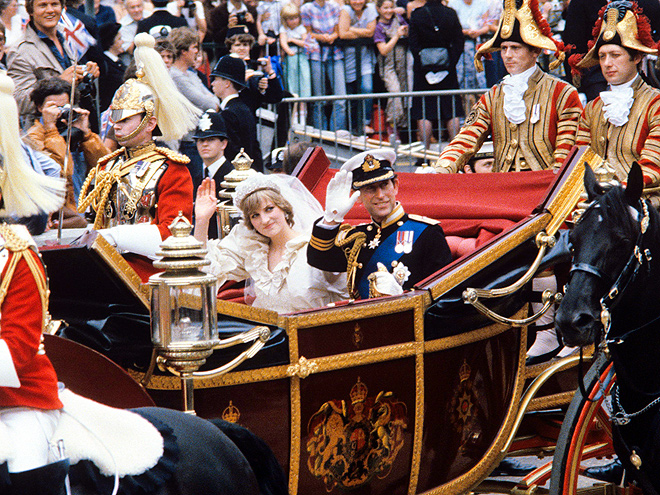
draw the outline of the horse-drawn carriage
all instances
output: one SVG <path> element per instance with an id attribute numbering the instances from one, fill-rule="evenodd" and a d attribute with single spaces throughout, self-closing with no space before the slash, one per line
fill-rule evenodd
<path id="1" fill-rule="evenodd" d="M 509 451 L 535 444 L 528 438 L 516 444 L 515 438 L 526 412 L 567 406 L 576 387 L 575 357 L 526 368 L 527 340 L 529 281 L 537 270 L 569 261 L 567 250 L 553 247 L 556 234 L 574 208 L 583 189 L 584 162 L 597 165 L 600 159 L 587 149 L 574 149 L 561 171 L 456 176 L 400 174 L 400 198 L 407 211 L 438 219 L 456 247 L 467 237 L 475 248 L 400 296 L 337 303 L 329 307 L 283 315 L 243 304 L 240 289 L 225 287 L 217 304 L 219 335 L 232 335 L 260 325 L 269 327 L 270 339 L 257 355 L 224 375 L 194 378 L 195 409 L 199 416 L 239 422 L 266 441 L 289 476 L 289 493 L 314 494 L 325 491 L 381 494 L 466 493 L 479 484 Z M 147 275 L 133 259 L 122 257 L 99 236 L 91 247 L 47 245 L 41 249 L 50 276 L 52 317 L 66 321 L 64 335 L 108 355 L 131 375 L 110 373 L 110 364 L 97 356 L 88 359 L 79 348 L 49 339 L 49 352 L 62 379 L 75 391 L 121 406 L 140 405 L 151 400 L 164 407 L 181 408 L 181 379 L 154 368 L 149 329 L 149 294 L 143 283 Z M 295 174 L 321 201 L 333 171 L 320 148 L 305 155 Z M 234 348 L 215 352 L 201 371 L 235 358 Z M 525 483 L 544 483 L 549 477 L 548 467 Z M 348 221 L 366 220 L 366 211 L 357 207 Z M 543 297 L 546 308 L 555 303 L 554 294 Z M 137 389 L 142 381 L 148 396 Z M 101 384 L 94 372 L 107 377 Z"/>

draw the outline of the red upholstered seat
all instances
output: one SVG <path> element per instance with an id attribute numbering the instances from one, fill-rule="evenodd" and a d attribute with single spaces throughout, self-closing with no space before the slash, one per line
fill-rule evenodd
<path id="1" fill-rule="evenodd" d="M 555 176 L 553 171 L 547 170 L 538 172 L 526 172 L 499 174 L 427 174 L 399 173 L 399 192 L 397 197 L 407 213 L 425 216 L 440 221 L 447 236 L 476 239 L 474 246 L 459 239 L 449 239 L 460 256 L 466 254 L 466 250 L 477 248 L 491 238 L 528 216 L 544 197 Z M 321 148 L 315 148 L 297 175 L 323 205 L 327 184 L 337 171 L 329 168 L 329 161 Z M 351 223 L 369 222 L 369 217 L 364 207 L 358 203 L 351 211 L 345 220 Z"/>
<path id="2" fill-rule="evenodd" d="M 493 237 L 527 217 L 542 200 L 555 177 L 554 172 L 549 171 L 496 174 L 458 174 L 454 175 L 399 173 L 400 184 L 398 198 L 403 205 L 407 213 L 425 216 L 440 221 L 455 259 L 471 252 Z M 330 163 L 322 148 L 318 147 L 307 151 L 294 173 L 324 206 L 327 184 L 338 170 L 329 168 Z M 344 221 L 355 224 L 369 221 L 369 216 L 363 206 L 358 202 Z M 239 288 L 233 288 L 219 292 L 220 298 L 238 302 L 244 302 Z"/>

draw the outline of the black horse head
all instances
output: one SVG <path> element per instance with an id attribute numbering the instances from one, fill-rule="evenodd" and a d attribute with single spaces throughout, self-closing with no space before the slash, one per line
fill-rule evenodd
<path id="1" fill-rule="evenodd" d="M 601 299 L 609 292 L 631 257 L 640 233 L 640 220 L 644 214 L 640 199 L 643 188 L 643 176 L 638 164 L 634 163 L 630 170 L 626 188 L 614 187 L 606 191 L 599 185 L 593 172 L 589 167 L 585 166 L 584 184 L 590 204 L 574 227 L 569 236 L 573 254 L 573 263 L 568 288 L 556 316 L 556 323 L 566 345 L 571 346 L 582 346 L 592 343 L 603 327 L 601 321 Z"/>

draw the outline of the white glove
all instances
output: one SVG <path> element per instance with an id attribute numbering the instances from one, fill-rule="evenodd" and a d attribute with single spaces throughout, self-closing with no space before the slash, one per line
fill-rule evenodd
<path id="1" fill-rule="evenodd" d="M 376 293 L 384 295 L 398 295 L 403 293 L 402 287 L 392 273 L 388 272 L 385 266 L 381 262 L 377 263 L 378 270 L 369 275 L 369 279 L 372 283 L 372 287 Z"/>
<path id="2" fill-rule="evenodd" d="M 21 384 L 12 358 L 11 353 L 5 340 L 0 339 L 0 387 L 20 388 Z"/>
<path id="3" fill-rule="evenodd" d="M 329 182 L 326 192 L 326 199 L 324 217 L 324 222 L 329 223 L 335 222 L 341 223 L 346 215 L 351 209 L 356 202 L 359 196 L 358 190 L 351 194 L 353 173 L 341 169 Z"/>
<path id="4" fill-rule="evenodd" d="M 159 230 L 156 225 L 147 223 L 141 223 L 132 225 L 121 225 L 97 231 L 111 244 L 116 247 L 118 251 L 126 251 L 145 256 L 153 259 L 157 258 L 155 254 L 163 241 Z"/>

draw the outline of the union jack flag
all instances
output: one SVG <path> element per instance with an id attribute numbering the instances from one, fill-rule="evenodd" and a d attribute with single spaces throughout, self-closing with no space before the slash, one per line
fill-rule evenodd
<path id="1" fill-rule="evenodd" d="M 86 29 L 83 23 L 78 19 L 69 15 L 64 8 L 58 26 L 58 30 L 63 34 L 65 41 L 70 53 L 76 56 L 76 60 L 80 60 L 82 56 L 86 53 L 89 47 L 96 44 L 96 40 Z"/>

